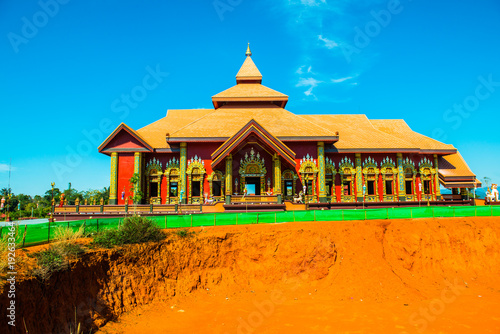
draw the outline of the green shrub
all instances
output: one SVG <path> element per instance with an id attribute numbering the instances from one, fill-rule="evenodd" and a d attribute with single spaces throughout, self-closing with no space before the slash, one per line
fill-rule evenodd
<path id="1" fill-rule="evenodd" d="M 37 277 L 41 279 L 46 280 L 55 272 L 59 271 L 66 268 L 67 264 L 64 257 L 59 248 L 53 247 L 49 247 L 47 250 L 41 251 L 34 254 L 37 261 L 37 267 L 33 270 L 32 274 Z"/>
<path id="2" fill-rule="evenodd" d="M 124 218 L 123 224 L 117 229 L 112 229 L 101 231 L 94 236 L 93 243 L 95 245 L 108 248 L 119 245 L 142 243 L 150 241 L 159 241 L 165 238 L 165 234 L 161 230 L 153 221 L 145 217 L 135 216 Z"/>
<path id="3" fill-rule="evenodd" d="M 189 232 L 188 229 L 187 229 L 183 228 L 185 229 L 180 229 L 176 230 L 175 234 L 180 238 L 187 238 L 191 237 L 194 233 L 195 232 Z"/>
<path id="4" fill-rule="evenodd" d="M 84 228 L 83 223 L 78 230 L 74 231 L 70 228 L 62 226 L 56 227 L 54 233 L 55 238 L 57 241 L 71 243 L 75 243 L 77 239 L 84 237 L 84 233 L 83 232 Z"/>
<path id="5" fill-rule="evenodd" d="M 84 253 L 84 248 L 75 241 L 83 236 L 83 226 L 76 232 L 68 228 L 64 227 L 57 227 L 55 231 L 55 236 L 56 242 L 49 246 L 48 250 L 41 251 L 33 254 L 37 261 L 37 267 L 32 272 L 33 275 L 41 279 L 46 280 L 55 272 L 68 268 L 68 260 L 76 258 L 81 254 Z"/>

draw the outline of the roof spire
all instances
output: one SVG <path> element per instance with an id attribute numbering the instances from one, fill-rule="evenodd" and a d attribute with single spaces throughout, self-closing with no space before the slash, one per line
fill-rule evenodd
<path id="1" fill-rule="evenodd" d="M 246 54 L 247 58 L 248 56 L 252 56 L 252 53 L 250 49 L 250 43 L 248 43 L 247 52 L 246 50 Z"/>

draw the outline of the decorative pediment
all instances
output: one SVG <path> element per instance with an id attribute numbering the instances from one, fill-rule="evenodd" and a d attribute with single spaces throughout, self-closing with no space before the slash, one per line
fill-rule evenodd
<path id="1" fill-rule="evenodd" d="M 265 161 L 263 157 L 261 157 L 259 152 L 255 153 L 253 146 L 250 150 L 250 154 L 247 152 L 245 152 L 245 157 L 240 159 L 240 163 L 239 174 L 246 177 L 259 176 L 264 176 L 267 172 L 265 165 Z"/>
<path id="2" fill-rule="evenodd" d="M 175 157 L 171 158 L 166 164 L 165 169 L 165 175 L 178 175 L 179 173 L 180 166 L 179 159 L 178 159 Z"/>
<path id="3" fill-rule="evenodd" d="M 395 168 L 396 166 L 396 165 L 393 159 L 387 156 L 388 157 L 383 158 L 381 163 L 381 167 L 384 168 Z"/>
<path id="4" fill-rule="evenodd" d="M 199 158 L 196 154 L 195 156 L 188 160 L 188 166 L 186 170 L 187 175 L 188 174 L 205 174 L 206 172 L 204 165 L 204 160 L 202 160 L 200 156 Z"/>
<path id="5" fill-rule="evenodd" d="M 415 173 L 416 169 L 415 164 L 410 158 L 407 157 L 403 159 L 403 169 L 405 170 L 405 174 L 407 169 L 411 169 L 412 173 Z"/>
<path id="6" fill-rule="evenodd" d="M 238 149 L 245 140 L 251 136 L 255 135 L 258 139 L 274 153 L 276 153 L 283 159 L 291 165 L 295 165 L 295 153 L 282 142 L 266 130 L 258 123 L 253 119 L 225 142 L 212 154 L 212 166 L 213 168 L 232 152 Z"/>
<path id="7" fill-rule="evenodd" d="M 381 166 L 381 173 L 384 174 L 397 174 L 397 170 L 396 165 L 393 159 L 387 156 L 386 157 L 382 159 Z"/>
<path id="8" fill-rule="evenodd" d="M 336 174 L 335 163 L 335 162 L 328 157 L 326 157 L 325 160 L 325 169 L 327 174 L 328 174 L 328 170 L 330 170 L 332 174 Z"/>
<path id="9" fill-rule="evenodd" d="M 345 157 L 343 158 L 342 158 L 339 164 L 339 170 L 340 174 L 355 174 L 354 165 L 352 161 L 349 157 Z"/>
<path id="10" fill-rule="evenodd" d="M 299 173 L 316 173 L 318 172 L 318 168 L 316 162 L 316 161 L 311 155 L 307 154 L 300 161 L 300 166 Z"/>
<path id="11" fill-rule="evenodd" d="M 151 171 L 156 170 L 156 174 L 162 174 L 162 163 L 158 160 L 155 158 L 151 159 L 150 160 L 146 165 L 146 174 L 149 175 L 151 174 Z"/>
<path id="12" fill-rule="evenodd" d="M 427 157 L 423 157 L 420 162 L 419 165 L 419 170 L 420 174 L 427 175 L 431 174 L 435 174 L 435 168 L 433 168 L 433 164 L 431 160 L 430 161 Z"/>
<path id="13" fill-rule="evenodd" d="M 376 168 L 378 167 L 376 162 L 373 158 L 369 156 L 368 159 L 367 157 L 363 163 L 363 167 L 372 167 Z"/>

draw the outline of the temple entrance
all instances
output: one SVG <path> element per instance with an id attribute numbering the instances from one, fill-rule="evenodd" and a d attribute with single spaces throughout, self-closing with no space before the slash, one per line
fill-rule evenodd
<path id="1" fill-rule="evenodd" d="M 247 195 L 261 195 L 261 178 L 259 177 L 246 177 L 245 179 L 247 190 Z"/>

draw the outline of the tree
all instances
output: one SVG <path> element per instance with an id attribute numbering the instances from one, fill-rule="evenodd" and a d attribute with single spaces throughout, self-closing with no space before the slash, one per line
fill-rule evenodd
<path id="1" fill-rule="evenodd" d="M 129 179 L 130 187 L 131 185 L 130 191 L 133 195 L 132 199 L 134 204 L 139 204 L 142 199 L 143 195 L 139 188 L 140 188 L 139 183 L 140 185 L 140 177 L 139 173 L 134 173 L 132 177 Z"/>

